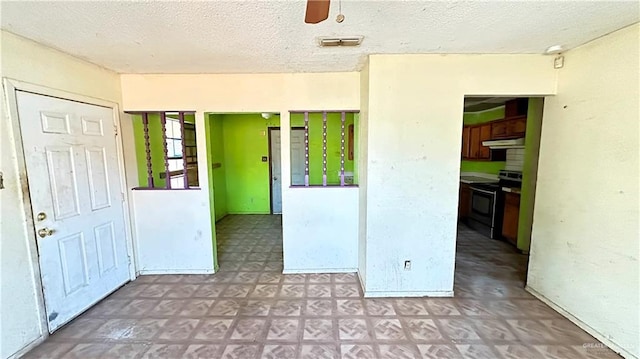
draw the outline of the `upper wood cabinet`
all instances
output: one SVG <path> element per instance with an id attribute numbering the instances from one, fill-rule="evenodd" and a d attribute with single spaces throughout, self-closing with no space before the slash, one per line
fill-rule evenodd
<path id="1" fill-rule="evenodd" d="M 491 123 L 491 137 L 492 139 L 501 138 L 507 137 L 507 123 L 506 121 L 498 120 L 500 121 L 495 121 Z"/>
<path id="2" fill-rule="evenodd" d="M 502 139 L 517 138 L 524 137 L 526 130 L 526 116 L 524 117 L 520 117 L 509 119 L 495 121 L 490 123 L 491 125 L 491 139 Z"/>
<path id="3" fill-rule="evenodd" d="M 510 120 L 507 121 L 507 133 L 516 138 L 523 137 L 524 137 L 526 130 L 526 117 L 520 117 L 522 118 L 517 118 Z"/>
<path id="4" fill-rule="evenodd" d="M 491 139 L 491 124 L 480 125 L 480 140 L 479 159 L 490 159 L 490 148 L 482 145 L 482 141 L 487 141 Z"/>
<path id="5" fill-rule="evenodd" d="M 462 158 L 468 158 L 470 154 L 470 127 L 468 126 L 464 126 L 463 130 L 462 139 Z"/>
<path id="6" fill-rule="evenodd" d="M 471 126 L 465 126 L 463 129 L 462 142 L 462 157 L 466 159 L 479 159 L 486 160 L 490 159 L 490 149 L 482 145 L 482 141 L 488 141 L 491 137 L 491 123 L 486 123 L 486 124 Z"/>
<path id="7" fill-rule="evenodd" d="M 482 142 L 487 140 L 518 138 L 525 136 L 526 128 L 528 102 L 528 98 L 520 98 L 509 101 L 505 103 L 505 118 L 476 125 L 468 125 L 463 127 L 461 155 L 463 159 L 478 160 L 487 160 L 491 159 L 491 152 L 488 147 L 482 146 Z"/>
<path id="8" fill-rule="evenodd" d="M 528 107 L 528 98 L 519 98 L 512 100 L 505 102 L 505 120 L 513 117 L 519 117 L 527 115 Z"/>
<path id="9" fill-rule="evenodd" d="M 480 146 L 481 145 L 480 140 L 480 128 L 477 126 L 473 126 L 470 130 L 470 153 L 469 158 L 475 159 L 479 158 Z"/>

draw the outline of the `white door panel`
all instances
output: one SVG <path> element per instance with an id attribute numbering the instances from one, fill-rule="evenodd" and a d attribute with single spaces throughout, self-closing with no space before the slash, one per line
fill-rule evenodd
<path id="1" fill-rule="evenodd" d="M 126 247 L 124 216 L 120 186 L 120 176 L 112 109 L 18 91 L 16 96 L 23 140 L 30 194 L 33 212 L 46 310 L 51 332 L 76 316 L 126 282 L 129 275 L 129 263 Z"/>
<path id="2" fill-rule="evenodd" d="M 281 153 L 281 139 L 280 130 L 271 130 L 271 167 L 272 211 L 275 215 L 282 213 Z M 297 186 L 304 185 L 305 161 L 304 130 L 294 128 L 291 132 L 291 185 Z"/>
<path id="3" fill-rule="evenodd" d="M 299 129 L 295 129 L 291 131 L 291 184 L 295 186 L 300 186 L 304 185 L 305 169 L 305 153 L 304 134 L 304 130 Z"/>
<path id="4" fill-rule="evenodd" d="M 271 177 L 271 186 L 272 192 L 271 196 L 272 200 L 272 214 L 282 214 L 282 195 L 281 172 L 281 137 L 280 130 L 271 130 Z"/>

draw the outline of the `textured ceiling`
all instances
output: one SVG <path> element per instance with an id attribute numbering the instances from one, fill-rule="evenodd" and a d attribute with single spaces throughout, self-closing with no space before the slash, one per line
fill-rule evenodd
<path id="1" fill-rule="evenodd" d="M 639 2 L 570 1 L 482 2 L 438 1 L 342 1 L 342 10 L 347 19 L 341 25 L 335 21 L 338 10 L 338 0 L 332 0 L 330 18 L 326 21 L 316 25 L 304 24 L 305 1 L 251 1 L 167 2 L 148 1 L 140 2 L 100 1 L 70 2 L 1 2 L 1 25 L 3 29 L 53 47 L 116 71 L 126 73 L 234 73 L 356 71 L 369 53 L 541 53 L 550 45 L 559 44 L 571 48 L 638 21 L 639 17 Z M 365 41 L 357 48 L 319 48 L 316 43 L 316 36 L 363 35 Z"/>

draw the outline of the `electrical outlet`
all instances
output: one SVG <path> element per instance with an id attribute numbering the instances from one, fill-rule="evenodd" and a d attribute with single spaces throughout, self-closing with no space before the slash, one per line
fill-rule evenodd
<path id="1" fill-rule="evenodd" d="M 406 260 L 404 263 L 404 270 L 406 271 L 410 271 L 411 269 L 411 262 L 410 260 Z"/>

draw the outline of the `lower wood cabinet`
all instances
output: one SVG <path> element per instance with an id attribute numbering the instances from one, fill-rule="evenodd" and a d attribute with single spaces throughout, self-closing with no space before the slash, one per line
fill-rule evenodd
<path id="1" fill-rule="evenodd" d="M 506 239 L 515 245 L 517 244 L 518 224 L 519 216 L 520 198 L 520 194 L 516 193 L 506 192 L 505 195 L 504 208 L 504 212 L 502 228 L 502 237 Z"/>
<path id="2" fill-rule="evenodd" d="M 460 183 L 459 201 L 458 216 L 459 220 L 463 220 L 469 216 L 471 203 L 471 190 L 469 185 L 465 183 Z"/>

